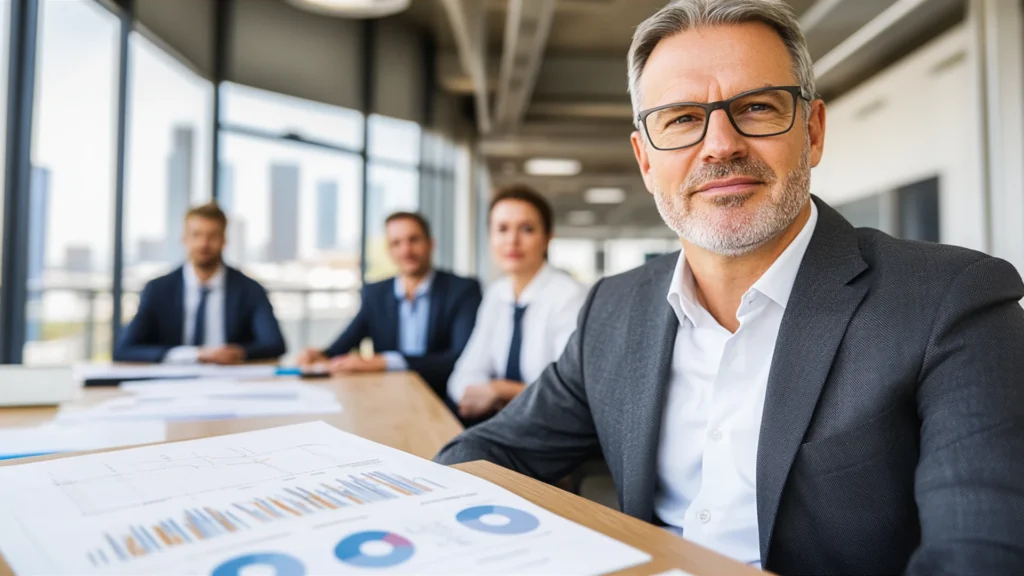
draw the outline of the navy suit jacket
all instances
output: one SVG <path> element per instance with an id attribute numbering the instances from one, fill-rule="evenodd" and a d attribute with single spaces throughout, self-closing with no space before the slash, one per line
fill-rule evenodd
<path id="1" fill-rule="evenodd" d="M 171 348 L 184 345 L 184 277 L 182 267 L 164 276 L 150 281 L 141 294 L 139 308 L 135 317 L 123 331 L 114 351 L 113 360 L 121 362 L 160 362 Z M 233 268 L 226 267 L 224 308 L 225 318 L 225 338 L 227 343 L 238 345 L 245 349 L 248 360 L 270 359 L 279 357 L 285 353 L 286 345 L 265 290 L 259 283 Z"/>
<path id="2" fill-rule="evenodd" d="M 447 399 L 446 388 L 448 379 L 458 358 L 467 344 L 473 329 L 482 294 L 478 281 L 437 270 L 430 291 L 430 311 L 426 354 L 421 356 L 404 356 L 409 368 L 418 373 L 443 400 Z M 364 286 L 362 293 L 362 305 L 356 316 L 342 334 L 323 353 L 330 358 L 344 354 L 358 347 L 363 338 L 370 337 L 377 352 L 398 351 L 400 323 L 399 302 L 394 293 L 394 277 L 386 280 Z"/>

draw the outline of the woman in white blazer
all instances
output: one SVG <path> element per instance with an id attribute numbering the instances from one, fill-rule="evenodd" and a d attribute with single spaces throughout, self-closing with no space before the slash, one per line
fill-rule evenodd
<path id="1" fill-rule="evenodd" d="M 566 273 L 551 266 L 546 262 L 548 246 L 553 234 L 553 211 L 547 201 L 537 192 L 527 186 L 511 186 L 498 191 L 492 201 L 489 212 L 489 232 L 492 255 L 504 275 L 486 290 L 472 334 L 448 382 L 448 392 L 464 422 L 473 423 L 492 415 L 514 398 L 550 364 L 558 359 L 575 327 L 578 313 L 586 295 L 586 289 Z"/>

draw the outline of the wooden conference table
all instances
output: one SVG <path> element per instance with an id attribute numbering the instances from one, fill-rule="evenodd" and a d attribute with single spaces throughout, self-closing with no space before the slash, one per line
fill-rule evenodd
<path id="1" fill-rule="evenodd" d="M 242 432 L 309 421 L 322 420 L 340 429 L 424 458 L 432 458 L 442 446 L 462 430 L 459 422 L 425 384 L 413 373 L 388 373 L 383 374 L 348 376 L 306 382 L 331 389 L 345 409 L 340 414 L 333 414 L 186 422 L 175 422 L 168 425 L 168 442 Z M 721 576 L 762 574 L 753 568 L 733 561 L 674 536 L 663 530 L 559 489 L 485 462 L 471 462 L 456 467 L 500 486 L 552 512 L 646 552 L 652 557 L 653 561 L 620 574 L 653 575 L 676 568 L 697 576 Z M 37 425 L 53 420 L 57 408 L 46 408 L 0 408 L 0 428 Z M 76 404 L 91 405 L 123 394 L 114 388 L 88 388 Z M 10 461 L 7 465 L 68 456 L 64 455 Z M 0 576 L 13 574 L 0 555 Z"/>

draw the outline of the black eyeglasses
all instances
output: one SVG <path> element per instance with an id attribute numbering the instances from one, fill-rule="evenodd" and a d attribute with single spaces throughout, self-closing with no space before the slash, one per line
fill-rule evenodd
<path id="1" fill-rule="evenodd" d="M 737 132 L 746 137 L 768 137 L 784 134 L 794 126 L 798 99 L 811 100 L 799 86 L 774 86 L 745 92 L 727 100 L 708 103 L 685 102 L 668 104 L 642 111 L 637 115 L 637 122 L 642 125 L 649 141 L 654 148 L 663 151 L 680 149 L 695 145 L 703 140 L 707 132 L 708 120 L 715 110 L 722 109 Z"/>

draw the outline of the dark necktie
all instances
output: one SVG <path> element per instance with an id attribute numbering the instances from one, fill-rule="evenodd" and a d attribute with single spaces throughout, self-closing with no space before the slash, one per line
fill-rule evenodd
<path id="1" fill-rule="evenodd" d="M 205 342 L 206 322 L 206 315 L 208 296 L 211 291 L 209 287 L 200 287 L 200 298 L 198 306 L 196 310 L 194 331 L 192 341 L 192 346 L 199 347 L 203 346 Z"/>
<path id="2" fill-rule="evenodd" d="M 522 321 L 527 306 L 514 306 L 513 328 L 505 376 L 506 380 L 521 382 L 523 381 L 520 368 L 520 361 L 522 341 Z"/>

